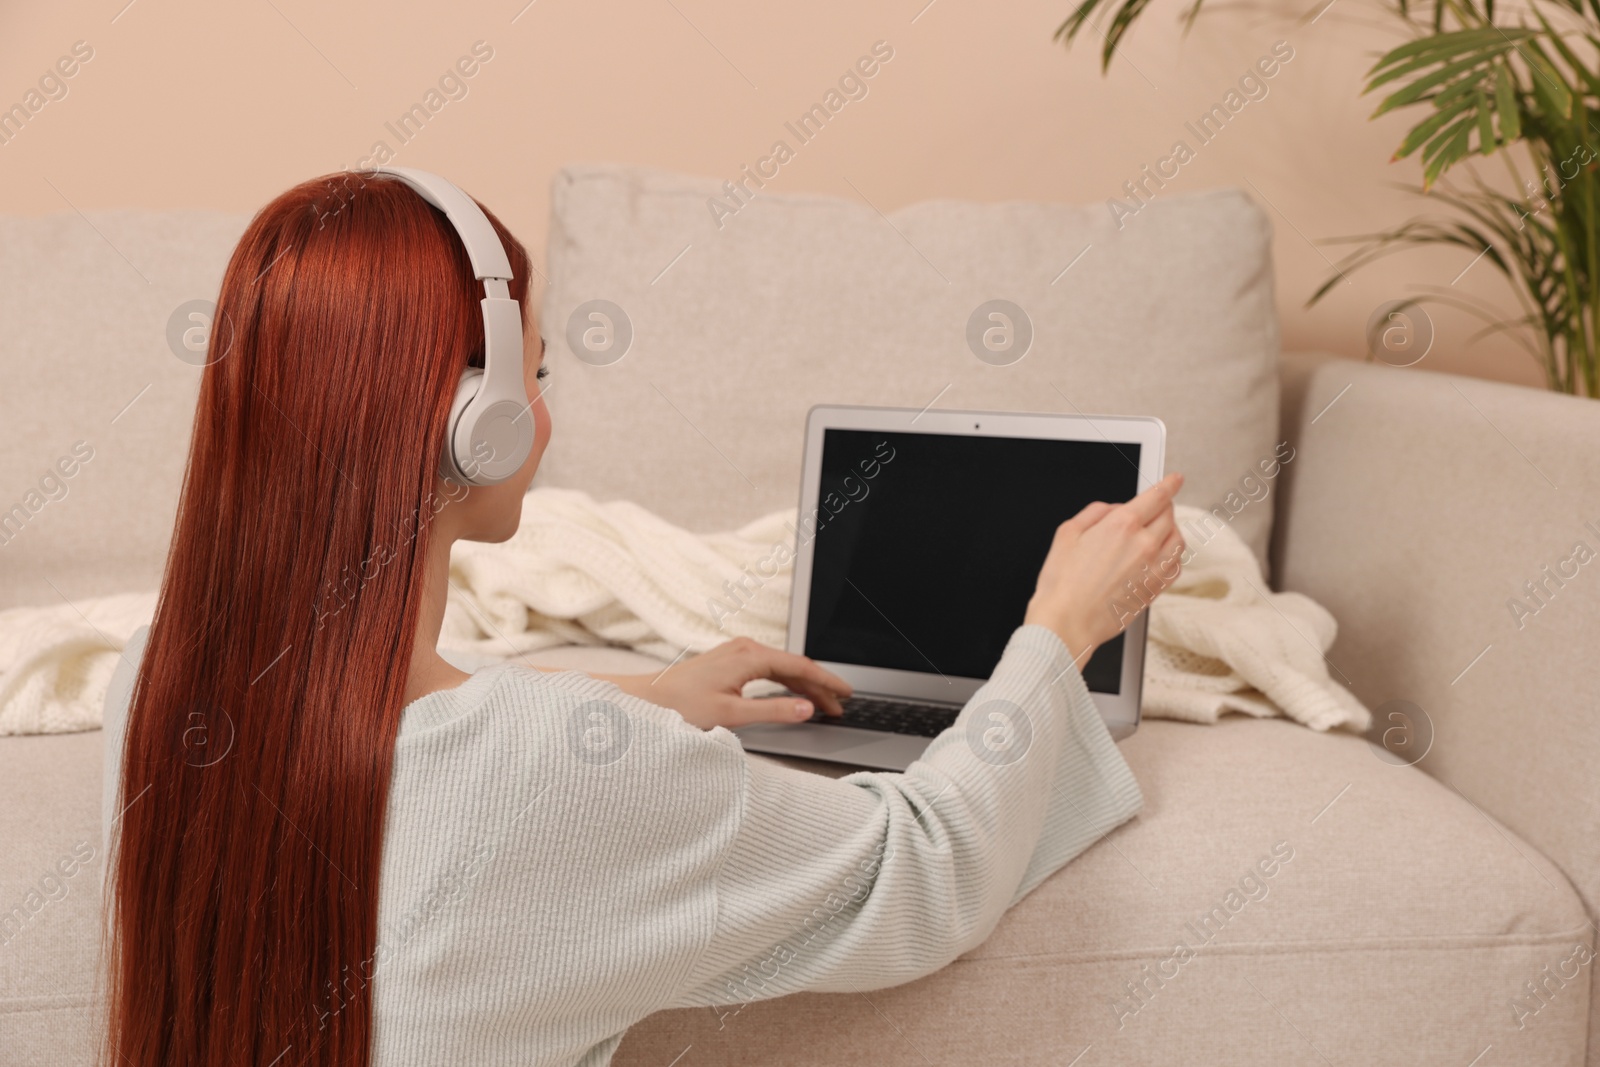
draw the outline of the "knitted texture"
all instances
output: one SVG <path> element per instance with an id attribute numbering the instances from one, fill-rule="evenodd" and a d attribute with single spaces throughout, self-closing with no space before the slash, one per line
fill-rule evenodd
<path id="1" fill-rule="evenodd" d="M 569 643 L 623 645 L 668 661 L 742 635 L 781 648 L 785 640 L 792 569 L 793 509 L 771 513 L 737 530 L 695 535 L 628 501 L 601 503 L 576 490 L 541 488 L 526 495 L 518 531 L 504 544 L 457 543 L 452 551 L 451 586 L 439 644 L 458 665 L 479 666 Z M 1153 601 L 1144 674 L 1143 715 L 1210 724 L 1229 711 L 1261 716 L 1282 715 L 1318 730 L 1344 726 L 1363 731 L 1371 723 L 1369 710 L 1331 676 L 1325 655 L 1338 632 L 1333 616 L 1308 596 L 1270 591 L 1248 546 L 1212 514 L 1179 504 L 1174 510 L 1190 550 L 1178 582 Z M 0 612 L 0 735 L 95 729 L 118 651 L 154 611 L 154 591 Z M 1128 594 L 1129 611 L 1141 606 L 1136 594 Z"/>
<path id="2" fill-rule="evenodd" d="M 460 686 L 424 696 L 404 709 L 384 833 L 378 945 L 372 961 L 377 1067 L 470 1063 L 479 1066 L 606 1064 L 629 1026 L 664 1008 L 713 1005 L 726 1019 L 750 1002 L 803 990 L 853 992 L 905 983 L 935 971 L 985 940 L 1006 910 L 1052 873 L 1139 810 L 1143 799 L 1066 650 L 1051 630 L 1026 624 L 1015 631 L 993 676 L 919 760 L 903 773 L 862 771 L 834 780 L 745 755 L 736 736 L 722 727 L 702 732 L 676 714 L 579 672 L 543 673 L 511 662 L 482 667 Z M 119 667 L 106 708 L 105 826 L 115 825 L 117 764 L 134 667 Z M 127 659 L 136 660 L 147 631 L 139 630 Z"/>

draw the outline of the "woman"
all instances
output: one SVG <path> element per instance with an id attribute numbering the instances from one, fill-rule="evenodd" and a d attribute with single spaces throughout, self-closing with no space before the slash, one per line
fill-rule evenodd
<path id="1" fill-rule="evenodd" d="M 154 621 L 127 649 L 107 709 L 107 830 L 111 843 L 108 1064 L 146 1065 L 605 1064 L 630 1024 L 666 1007 L 739 1004 L 801 990 L 858 991 L 900 984 L 934 971 L 984 940 L 1007 907 L 1141 806 L 1139 790 L 1094 707 L 1078 669 L 1120 626 L 1112 605 L 1132 578 L 1157 591 L 1178 575 L 1173 475 L 1125 505 L 1093 504 L 1059 528 L 1024 616 L 993 675 L 952 727 L 904 774 L 860 772 L 838 781 L 746 757 L 728 726 L 837 713 L 848 685 L 810 660 L 739 639 L 652 676 L 598 677 L 504 662 L 466 675 L 437 654 L 452 542 L 509 539 L 552 427 L 539 388 L 544 347 L 528 322 L 529 257 L 494 216 L 524 320 L 526 384 L 536 427 L 532 454 L 509 482 L 469 489 L 438 474 L 446 421 L 462 369 L 483 363 L 482 291 L 452 225 L 408 186 L 380 174 L 313 179 L 278 197 L 251 221 L 224 274 L 174 536 Z M 966 741 L 966 723 L 998 699 L 1023 710 L 1031 740 L 1015 759 L 990 760 Z M 744 682 L 770 677 L 806 698 L 741 699 Z"/>

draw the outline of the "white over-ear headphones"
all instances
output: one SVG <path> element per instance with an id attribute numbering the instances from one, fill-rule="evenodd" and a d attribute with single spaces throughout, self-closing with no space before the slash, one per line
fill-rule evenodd
<path id="1" fill-rule="evenodd" d="M 476 278 L 482 281 L 485 294 L 481 302 L 484 319 L 485 353 L 484 368 L 467 367 L 463 373 L 452 405 L 439 470 L 443 476 L 462 485 L 487 486 L 503 482 L 519 470 L 531 452 L 534 439 L 534 417 L 524 382 L 521 306 L 508 295 L 512 271 L 502 243 L 488 218 L 470 196 L 441 176 L 417 169 L 379 166 L 373 172 L 396 177 L 418 192 L 427 202 L 444 212 L 463 242 Z"/>

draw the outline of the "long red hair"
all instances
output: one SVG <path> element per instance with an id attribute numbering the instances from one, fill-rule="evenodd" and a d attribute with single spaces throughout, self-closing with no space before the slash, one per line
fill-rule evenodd
<path id="1" fill-rule="evenodd" d="M 375 174 L 344 172 L 304 182 L 272 201 L 251 220 L 224 273 L 198 399 L 183 488 L 156 611 L 130 702 L 107 906 L 107 1064 L 131 1067 L 365 1065 L 370 1061 L 382 835 L 395 743 L 423 591 L 438 466 L 449 410 L 463 368 L 483 363 L 482 287 L 451 224 L 407 185 Z M 529 259 L 522 245 L 489 213 L 514 268 L 510 291 L 527 316 Z"/>

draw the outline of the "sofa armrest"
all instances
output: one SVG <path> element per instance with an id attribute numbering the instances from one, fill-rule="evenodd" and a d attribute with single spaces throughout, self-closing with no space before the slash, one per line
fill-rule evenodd
<path id="1" fill-rule="evenodd" d="M 1339 638 L 1328 654 L 1336 672 L 1375 713 L 1374 736 L 1406 723 L 1389 717 L 1386 701 L 1405 700 L 1419 707 L 1415 750 L 1431 725 L 1432 745 L 1417 765 L 1541 850 L 1567 873 L 1593 916 L 1600 912 L 1600 794 L 1600 679 L 1593 662 L 1600 640 L 1600 402 L 1482 380 L 1314 355 L 1294 355 L 1284 360 L 1282 428 L 1297 451 L 1280 481 L 1273 549 L 1275 585 L 1305 593 L 1327 606 L 1339 622 Z"/>

